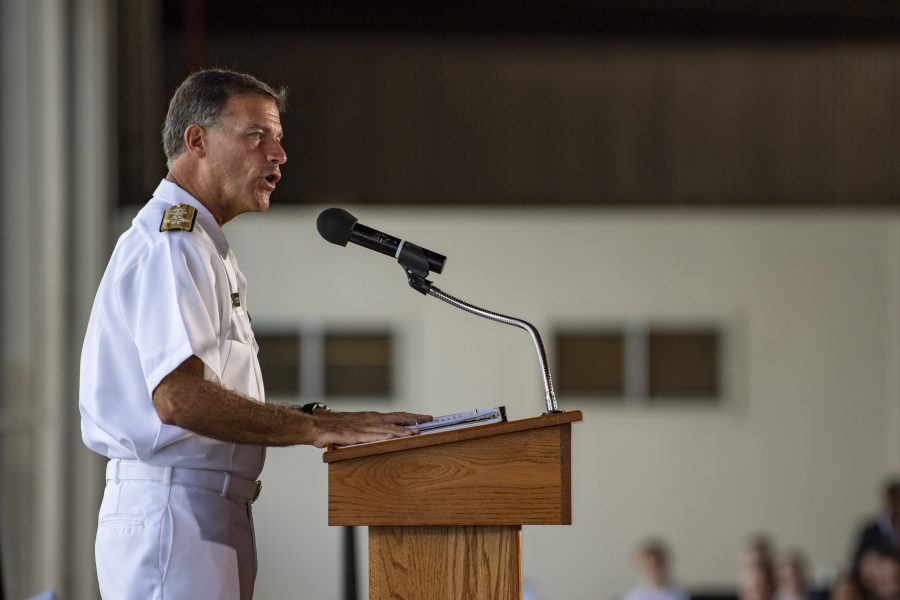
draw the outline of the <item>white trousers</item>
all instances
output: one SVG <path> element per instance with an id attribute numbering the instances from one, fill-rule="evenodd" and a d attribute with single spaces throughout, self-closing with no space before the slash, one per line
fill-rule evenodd
<path id="1" fill-rule="evenodd" d="M 95 549 L 98 576 L 102 598 L 109 600 L 129 599 L 142 600 L 248 600 L 252 598 L 257 568 L 255 543 L 250 504 L 199 487 L 159 481 L 133 480 L 108 480 L 101 506 Z"/>

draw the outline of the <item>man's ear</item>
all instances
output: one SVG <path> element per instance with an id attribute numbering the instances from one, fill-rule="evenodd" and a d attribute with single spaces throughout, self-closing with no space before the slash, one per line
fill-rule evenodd
<path id="1" fill-rule="evenodd" d="M 186 151 L 198 157 L 202 157 L 206 155 L 207 147 L 206 130 L 198 124 L 191 124 L 185 129 L 184 136 L 184 143 Z"/>

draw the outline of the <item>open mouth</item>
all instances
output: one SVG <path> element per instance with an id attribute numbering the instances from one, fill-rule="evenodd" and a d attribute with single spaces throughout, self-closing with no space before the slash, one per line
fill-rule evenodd
<path id="1" fill-rule="evenodd" d="M 272 173 L 264 178 L 270 185 L 275 186 L 280 179 L 281 177 L 279 173 Z"/>

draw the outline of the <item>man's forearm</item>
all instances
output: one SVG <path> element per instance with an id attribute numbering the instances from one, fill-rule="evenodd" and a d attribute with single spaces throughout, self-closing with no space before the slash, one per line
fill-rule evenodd
<path id="1" fill-rule="evenodd" d="M 226 442 L 278 446 L 314 443 L 318 430 L 316 419 L 286 407 L 259 403 L 195 375 L 175 371 L 154 391 L 153 400 L 160 418 L 167 424 L 178 426 L 208 437 Z"/>
<path id="2" fill-rule="evenodd" d="M 405 426 L 429 420 L 431 415 L 407 413 L 382 413 L 372 412 L 326 413 L 322 415 L 307 415 L 286 407 L 261 404 L 203 378 L 203 363 L 193 355 L 162 380 L 153 393 L 153 403 L 162 422 L 184 428 L 204 436 L 226 442 L 276 446 L 307 444 L 323 447 L 330 443 L 345 444 L 376 441 L 412 435 L 417 432 Z"/>

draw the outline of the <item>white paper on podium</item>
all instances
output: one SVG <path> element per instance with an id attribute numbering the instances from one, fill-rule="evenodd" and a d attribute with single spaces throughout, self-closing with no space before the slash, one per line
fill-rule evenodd
<path id="1" fill-rule="evenodd" d="M 506 422 L 505 406 L 480 409 L 436 417 L 431 421 L 406 427 L 413 428 L 418 428 L 421 434 L 435 433 L 502 422 Z"/>
<path id="2" fill-rule="evenodd" d="M 485 408 L 436 417 L 431 421 L 406 427 L 413 429 L 418 428 L 421 435 L 437 433 L 507 421 L 505 406 Z M 336 444 L 334 448 L 342 448 L 383 442 L 362 442 L 356 444 L 340 445 Z"/>

